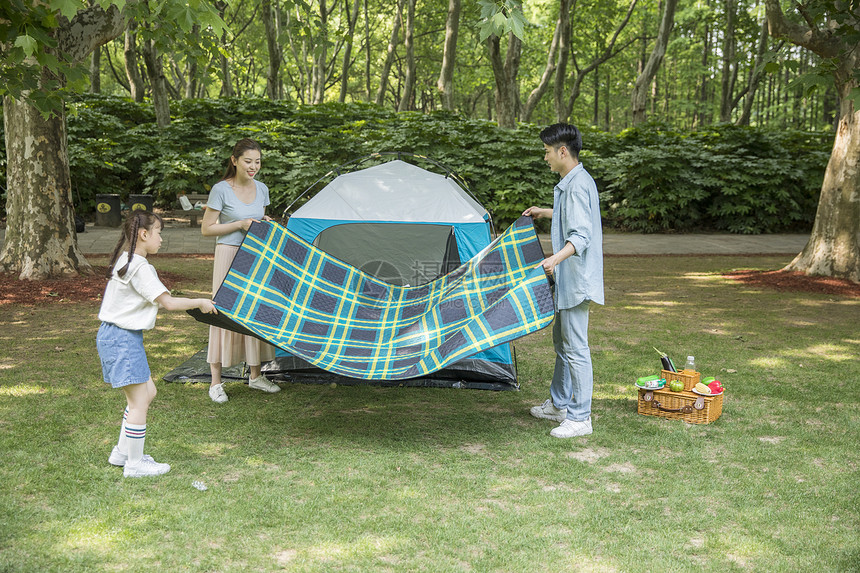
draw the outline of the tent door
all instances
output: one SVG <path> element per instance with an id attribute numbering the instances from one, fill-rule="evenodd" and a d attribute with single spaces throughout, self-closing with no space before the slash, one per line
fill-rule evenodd
<path id="1" fill-rule="evenodd" d="M 460 265 L 457 245 L 453 226 L 442 224 L 397 223 L 385 222 L 358 222 L 341 224 L 326 228 L 312 241 L 319 248 L 353 266 L 388 283 L 401 286 L 418 286 L 432 281 Z"/>

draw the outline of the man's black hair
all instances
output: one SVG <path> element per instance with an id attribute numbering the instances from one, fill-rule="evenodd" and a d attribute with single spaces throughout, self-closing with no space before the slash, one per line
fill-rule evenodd
<path id="1" fill-rule="evenodd" d="M 561 146 L 565 146 L 574 158 L 578 160 L 580 152 L 582 148 L 582 141 L 581 134 L 575 126 L 565 123 L 558 123 L 549 126 L 542 130 L 539 135 L 542 142 L 557 149 Z"/>

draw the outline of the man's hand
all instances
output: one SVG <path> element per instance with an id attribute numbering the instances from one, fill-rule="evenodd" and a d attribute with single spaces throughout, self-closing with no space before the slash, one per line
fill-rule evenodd
<path id="1" fill-rule="evenodd" d="M 522 214 L 524 216 L 530 216 L 534 219 L 545 218 L 551 218 L 552 216 L 553 210 L 551 209 L 540 208 L 535 206 L 531 206 L 525 210 Z"/>

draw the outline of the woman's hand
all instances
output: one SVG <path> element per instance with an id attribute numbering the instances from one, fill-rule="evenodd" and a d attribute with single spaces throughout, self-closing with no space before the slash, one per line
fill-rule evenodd
<path id="1" fill-rule="evenodd" d="M 244 219 L 239 221 L 241 230 L 246 233 L 254 222 L 260 222 L 259 220 L 251 218 L 247 218 L 249 219 Z"/>

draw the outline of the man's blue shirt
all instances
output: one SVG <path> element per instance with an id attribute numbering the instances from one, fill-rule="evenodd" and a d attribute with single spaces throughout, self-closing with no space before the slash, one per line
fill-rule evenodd
<path id="1" fill-rule="evenodd" d="M 554 189 L 553 211 L 551 229 L 552 251 L 557 254 L 568 241 L 574 246 L 576 252 L 557 266 L 555 270 L 555 282 L 556 302 L 558 310 L 572 308 L 587 300 L 604 305 L 602 234 L 599 199 L 595 182 L 580 163 L 561 179 Z"/>

